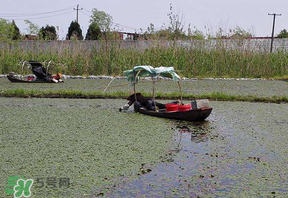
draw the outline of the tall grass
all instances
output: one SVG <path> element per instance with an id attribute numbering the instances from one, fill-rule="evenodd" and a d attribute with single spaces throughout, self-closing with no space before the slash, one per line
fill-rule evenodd
<path id="1" fill-rule="evenodd" d="M 7 73 L 12 71 L 17 73 L 21 73 L 21 65 L 18 63 L 24 60 L 35 60 L 37 61 L 52 60 L 54 65 L 54 72 L 61 72 L 70 75 L 121 75 L 124 70 L 130 69 L 136 65 L 168 66 L 172 66 L 184 76 L 189 77 L 262 77 L 266 78 L 287 76 L 288 72 L 288 53 L 285 51 L 278 51 L 272 54 L 258 50 L 249 50 L 240 42 L 232 49 L 226 46 L 228 44 L 217 40 L 217 44 L 211 48 L 206 45 L 193 45 L 193 41 L 187 45 L 171 42 L 158 40 L 156 41 L 149 41 L 131 42 L 119 41 L 99 42 L 95 43 L 86 41 L 59 41 L 55 42 L 35 41 L 27 47 L 16 43 L 2 43 L 0 50 L 0 73 Z"/>

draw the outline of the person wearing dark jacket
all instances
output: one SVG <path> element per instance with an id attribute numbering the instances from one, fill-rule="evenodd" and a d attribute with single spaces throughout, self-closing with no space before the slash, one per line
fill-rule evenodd
<path id="1" fill-rule="evenodd" d="M 128 103 L 124 105 L 124 106 L 119 109 L 119 111 L 126 110 L 133 104 L 135 103 L 138 108 L 145 108 L 146 110 L 150 110 L 155 111 L 155 107 L 153 99 L 144 96 L 140 93 L 136 93 L 136 97 L 135 99 L 135 94 L 130 95 L 127 99 L 128 101 Z M 165 108 L 165 105 L 157 102 L 155 100 L 156 108 L 162 109 Z"/>

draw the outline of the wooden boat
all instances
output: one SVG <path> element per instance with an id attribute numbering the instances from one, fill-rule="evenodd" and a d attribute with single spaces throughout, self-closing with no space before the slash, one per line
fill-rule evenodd
<path id="1" fill-rule="evenodd" d="M 17 77 L 7 75 L 8 80 L 14 83 L 49 83 L 48 81 L 40 79 L 41 80 L 24 80 L 16 78 Z"/>
<path id="2" fill-rule="evenodd" d="M 165 118 L 181 120 L 190 121 L 202 121 L 206 119 L 211 113 L 213 108 L 205 108 L 201 109 L 184 111 L 184 112 L 179 111 L 171 112 L 167 112 L 166 109 L 161 109 L 158 111 L 153 111 L 145 110 L 147 109 L 140 107 L 142 108 L 135 107 L 137 105 L 135 102 L 134 107 L 134 109 L 138 112 L 142 114 L 158 117 Z"/>
<path id="3" fill-rule="evenodd" d="M 138 78 L 143 77 L 151 77 L 153 84 L 153 99 L 155 107 L 154 109 L 157 109 L 155 99 L 155 79 L 161 76 L 164 77 L 168 77 L 173 79 L 173 81 L 177 82 L 180 89 L 180 96 L 181 94 L 180 104 L 182 104 L 182 90 L 180 84 L 180 78 L 175 72 L 173 67 L 160 67 L 154 68 L 151 66 L 135 66 L 132 70 L 128 70 L 124 71 L 124 75 L 126 76 L 127 80 L 134 84 L 134 93 L 135 97 L 134 108 L 135 112 L 138 112 L 142 114 L 158 117 L 190 121 L 202 121 L 206 119 L 211 113 L 213 108 L 212 109 L 209 105 L 205 106 L 204 105 L 194 108 L 191 107 L 184 111 L 170 111 L 166 105 L 167 110 L 162 108 L 157 111 L 150 110 L 146 110 L 137 100 L 136 85 L 138 81 Z"/>
<path id="4" fill-rule="evenodd" d="M 53 76 L 49 73 L 47 71 L 51 62 L 51 60 L 49 63 L 46 70 L 45 68 L 41 63 L 34 61 L 28 61 L 29 65 L 31 65 L 31 69 L 34 75 L 35 76 L 28 76 L 28 78 L 26 79 L 19 78 L 17 75 L 16 77 L 12 71 L 9 75 L 7 75 L 8 80 L 14 83 L 57 83 L 64 82 L 59 78 L 61 78 L 61 74 L 57 74 L 56 76 Z M 23 75 L 23 70 L 26 65 L 26 61 L 25 60 L 22 64 L 22 73 Z"/>

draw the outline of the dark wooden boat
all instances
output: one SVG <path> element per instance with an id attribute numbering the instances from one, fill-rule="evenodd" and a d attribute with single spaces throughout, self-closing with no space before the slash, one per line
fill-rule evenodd
<path id="1" fill-rule="evenodd" d="M 8 80 L 9 80 L 14 83 L 49 83 L 48 81 L 44 80 L 40 79 L 42 80 L 22 80 L 12 76 L 7 75 Z"/>
<path id="2" fill-rule="evenodd" d="M 142 114 L 158 117 L 165 118 L 181 120 L 190 121 L 202 121 L 206 119 L 211 113 L 213 108 L 207 108 L 194 110 L 190 110 L 182 112 L 181 111 L 171 112 L 167 112 L 166 109 L 161 109 L 157 112 L 158 111 L 151 111 L 147 110 L 144 108 L 140 108 L 136 106 L 137 104 L 134 105 L 135 111 L 136 111 Z"/>
<path id="3" fill-rule="evenodd" d="M 180 99 L 179 104 L 183 104 L 182 101 L 182 89 L 180 85 L 180 78 L 175 71 L 173 67 L 160 67 L 154 68 L 151 66 L 135 66 L 132 70 L 128 70 L 124 71 L 124 75 L 126 76 L 127 80 L 133 83 L 134 87 L 134 93 L 135 101 L 131 101 L 134 103 L 134 111 L 143 114 L 158 117 L 165 118 L 181 120 L 190 121 L 202 121 L 206 119 L 211 113 L 213 108 L 208 105 L 201 105 L 194 107 L 195 105 L 188 106 L 184 105 L 181 105 L 181 110 L 179 105 L 179 107 L 175 112 L 173 109 L 169 109 L 169 105 L 166 104 L 164 108 L 163 105 L 156 104 L 155 97 L 155 80 L 159 77 L 169 77 L 173 79 L 178 84 L 180 91 L 181 98 Z M 145 102 L 137 101 L 136 85 L 139 77 L 151 77 L 153 85 L 153 94 L 154 108 L 152 108 L 145 106 Z M 158 108 L 161 108 L 157 111 L 153 111 Z M 148 109 L 155 109 L 153 110 L 146 110 Z M 132 105 L 128 103 L 129 106 Z M 184 106 L 186 107 L 183 109 Z"/>
<path id="4" fill-rule="evenodd" d="M 16 76 L 15 76 L 14 72 L 9 73 L 9 75 L 7 75 L 8 80 L 14 83 L 58 83 L 63 82 L 60 78 L 62 77 L 58 74 L 55 76 L 51 76 L 53 75 L 47 72 L 47 71 L 51 61 L 49 63 L 46 70 L 45 68 L 40 62 L 34 61 L 29 61 L 27 62 L 31 65 L 31 69 L 34 75 L 30 80 L 28 75 L 28 77 L 27 80 L 25 80 L 21 79 Z M 26 63 L 26 61 L 25 60 L 22 64 L 22 72 L 23 74 L 23 69 Z M 36 75 L 36 79 L 35 77 Z"/>

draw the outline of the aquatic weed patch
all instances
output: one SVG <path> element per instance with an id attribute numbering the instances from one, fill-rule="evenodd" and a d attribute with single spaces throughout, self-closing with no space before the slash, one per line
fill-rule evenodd
<path id="1" fill-rule="evenodd" d="M 115 187 L 107 197 L 140 197 L 144 195 L 147 197 L 155 197 L 162 195 L 169 197 L 285 197 L 288 191 L 287 184 L 288 173 L 287 156 L 288 151 L 287 146 L 288 139 L 287 132 L 288 124 L 287 120 L 288 104 L 269 104 L 234 102 L 210 102 L 214 109 L 207 121 L 197 123 L 173 121 L 175 133 L 175 146 L 170 151 L 173 155 L 169 161 L 160 163 L 152 168 L 152 172 L 125 184 Z"/>
<path id="2" fill-rule="evenodd" d="M 150 119 L 142 115 L 119 113 L 117 108 L 123 103 L 123 99 L 119 101 L 93 100 L 42 99 L 21 99 L 1 98 L 0 131 L 1 148 L 0 152 L 1 166 L 1 186 L 6 186 L 9 175 L 23 175 L 28 178 L 40 178 L 44 178 L 45 188 L 33 188 L 32 195 L 39 197 L 78 197 L 86 194 L 90 195 L 97 189 L 104 185 L 114 185 L 125 178 L 131 179 L 141 172 L 142 164 L 148 167 L 159 162 L 161 156 L 164 156 L 172 140 L 173 132 L 170 125 L 166 120 L 154 118 Z M 70 178 L 71 186 L 67 189 L 50 189 L 46 182 L 47 177 Z M 101 192 L 105 193 L 106 188 Z"/>

